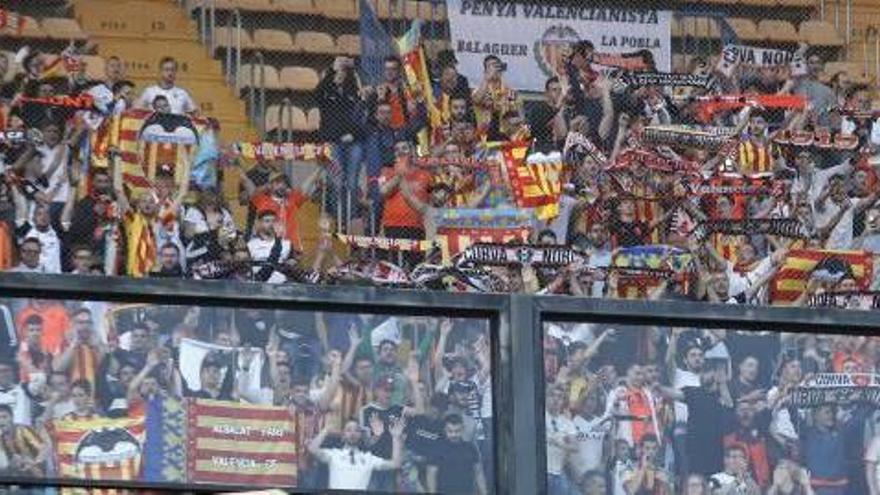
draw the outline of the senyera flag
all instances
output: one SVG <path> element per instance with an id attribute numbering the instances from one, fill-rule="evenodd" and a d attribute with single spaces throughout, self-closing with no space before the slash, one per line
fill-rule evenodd
<path id="1" fill-rule="evenodd" d="M 867 290 L 873 270 L 873 260 L 870 252 L 858 251 L 850 251 L 807 249 L 796 249 L 790 251 L 783 265 L 776 274 L 771 283 L 770 299 L 772 304 L 779 305 L 790 305 L 800 297 L 806 289 L 809 281 L 812 277 L 823 274 L 813 273 L 818 271 L 827 272 L 828 276 L 823 278 L 837 277 L 841 278 L 849 271 L 861 290 Z"/>
<path id="2" fill-rule="evenodd" d="M 295 424 L 288 409 L 280 407 L 252 405 L 193 398 L 188 404 L 188 479 L 193 483 L 203 483 L 260 486 L 296 486 L 298 449 Z"/>

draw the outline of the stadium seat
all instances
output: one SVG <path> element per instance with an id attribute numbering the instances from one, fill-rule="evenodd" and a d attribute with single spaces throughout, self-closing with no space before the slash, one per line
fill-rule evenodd
<path id="1" fill-rule="evenodd" d="M 279 80 L 281 88 L 290 89 L 300 91 L 310 91 L 315 89 L 319 82 L 319 76 L 315 70 L 307 67 L 302 67 L 295 66 L 291 67 L 285 67 L 281 70 Z"/>
<path id="2" fill-rule="evenodd" d="M 271 0 L 276 9 L 280 9 L 286 13 L 303 14 L 311 15 L 320 13 L 313 0 Z"/>
<path id="3" fill-rule="evenodd" d="M 764 40 L 783 42 L 796 42 L 799 38 L 798 32 L 792 24 L 783 20 L 764 19 L 758 22 L 758 31 Z"/>
<path id="4" fill-rule="evenodd" d="M 308 131 L 312 130 L 306 114 L 302 108 L 296 107 L 292 107 L 292 126 L 293 130 L 298 131 Z M 281 124 L 287 122 L 285 115 L 285 121 Z"/>
<path id="5" fill-rule="evenodd" d="M 23 25 L 20 33 L 20 37 L 25 38 L 45 38 L 46 35 L 35 18 L 28 16 L 22 16 Z"/>
<path id="6" fill-rule="evenodd" d="M 255 64 L 242 64 L 239 71 L 239 83 L 242 88 L 253 87 L 259 87 L 262 77 L 261 71 L 265 71 L 265 89 L 278 89 L 282 87 L 279 82 L 279 75 L 277 69 L 273 66 L 264 64 L 262 67 Z"/>
<path id="7" fill-rule="evenodd" d="M 864 69 L 863 65 L 857 62 L 837 61 L 833 61 L 831 62 L 827 62 L 824 67 L 824 76 L 826 80 L 841 72 L 845 72 L 851 79 L 862 76 Z"/>
<path id="8" fill-rule="evenodd" d="M 800 38 L 809 44 L 823 46 L 842 46 L 844 41 L 832 24 L 822 21 L 806 21 L 801 24 L 799 31 Z"/>
<path id="9" fill-rule="evenodd" d="M 419 14 L 419 18 L 429 21 L 441 22 L 446 20 L 447 13 L 445 3 L 438 3 L 431 1 L 423 1 L 418 1 Z M 432 13 L 432 4 L 434 4 L 434 8 Z"/>
<path id="10" fill-rule="evenodd" d="M 274 6 L 270 2 L 270 0 L 216 0 L 216 8 L 220 9 L 229 10 L 237 8 L 248 11 L 270 11 L 274 10 Z"/>
<path id="11" fill-rule="evenodd" d="M 92 80 L 100 80 L 105 78 L 105 61 L 103 57 L 97 56 L 84 56 L 83 61 L 85 64 L 85 73 L 88 78 Z"/>
<path id="12" fill-rule="evenodd" d="M 688 16 L 683 17 L 676 17 L 672 20 L 671 27 L 671 33 L 672 37 L 677 38 L 688 36 L 693 31 L 694 17 Z"/>
<path id="13" fill-rule="evenodd" d="M 215 38 L 216 46 L 221 47 L 233 47 L 235 44 L 237 35 L 234 31 L 230 32 L 226 27 L 220 26 L 215 32 Z M 249 49 L 254 47 L 254 43 L 250 33 L 245 29 L 241 29 L 241 45 L 242 49 Z"/>
<path id="14" fill-rule="evenodd" d="M 727 18 L 727 21 L 739 39 L 745 41 L 756 41 L 762 39 L 762 35 L 758 31 L 757 27 L 753 20 L 744 18 Z"/>
<path id="15" fill-rule="evenodd" d="M 282 105 L 272 105 L 266 108 L 265 121 L 264 119 L 266 131 L 279 130 L 292 130 L 301 132 L 311 130 L 307 115 L 302 108 L 293 106 L 282 110 Z"/>
<path id="16" fill-rule="evenodd" d="M 336 45 L 332 36 L 326 33 L 311 31 L 301 31 L 296 34 L 293 44 L 295 51 L 300 51 L 308 53 L 321 53 L 332 54 L 337 52 Z"/>
<path id="17" fill-rule="evenodd" d="M 320 128 L 321 118 L 320 110 L 317 108 L 311 108 L 307 113 L 307 121 L 309 130 L 316 131 Z"/>
<path id="18" fill-rule="evenodd" d="M 280 126 L 279 119 L 279 115 L 280 105 L 269 105 L 265 111 L 265 117 L 264 121 L 265 129 L 268 132 L 278 129 Z"/>
<path id="19" fill-rule="evenodd" d="M 416 0 L 407 0 L 402 4 L 402 8 L 406 19 L 410 20 L 419 19 L 419 2 Z"/>
<path id="20" fill-rule="evenodd" d="M 337 52 L 352 56 L 356 56 L 360 55 L 361 50 L 360 37 L 357 35 L 345 34 L 339 36 L 336 41 Z"/>
<path id="21" fill-rule="evenodd" d="M 254 45 L 262 49 L 280 51 L 292 51 L 294 47 L 293 42 L 289 33 L 283 31 L 267 29 L 256 29 L 253 34 Z"/>
<path id="22" fill-rule="evenodd" d="M 83 31 L 79 25 L 74 19 L 66 18 L 44 18 L 41 23 L 43 30 L 49 38 L 55 39 L 76 40 L 82 40 L 87 38 L 87 34 Z"/>
<path id="23" fill-rule="evenodd" d="M 357 0 L 315 0 L 316 9 L 324 16 L 333 19 L 355 20 L 359 19 L 359 13 Z"/>
<path id="24" fill-rule="evenodd" d="M 720 19 L 713 17 L 706 17 L 706 22 L 708 26 L 709 37 L 713 39 L 721 39 L 721 23 Z"/>

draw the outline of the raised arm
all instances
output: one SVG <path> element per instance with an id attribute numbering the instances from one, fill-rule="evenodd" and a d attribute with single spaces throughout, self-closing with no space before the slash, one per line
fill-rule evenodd
<path id="1" fill-rule="evenodd" d="M 330 425 L 327 425 L 309 442 L 307 448 L 310 454 L 312 455 L 321 462 L 326 463 L 330 460 L 326 453 L 321 447 L 323 443 L 330 431 Z"/>
<path id="2" fill-rule="evenodd" d="M 113 185 L 118 207 L 120 213 L 127 213 L 131 208 L 128 198 L 125 192 L 121 165 L 117 160 L 113 160 L 112 167 L 113 165 Z"/>
<path id="3" fill-rule="evenodd" d="M 418 198 L 415 195 L 409 182 L 401 178 L 400 185 L 400 190 L 405 200 L 411 207 L 422 215 L 426 213 L 429 208 L 429 206 Z"/>
<path id="4" fill-rule="evenodd" d="M 491 184 L 488 180 L 483 183 L 477 191 L 469 201 L 467 205 L 468 208 L 476 208 L 480 206 L 488 195 L 491 188 Z"/>
<path id="5" fill-rule="evenodd" d="M 301 193 L 306 196 L 311 196 L 314 192 L 318 179 L 324 170 L 321 166 L 317 166 L 315 170 L 305 179 L 299 187 Z"/>

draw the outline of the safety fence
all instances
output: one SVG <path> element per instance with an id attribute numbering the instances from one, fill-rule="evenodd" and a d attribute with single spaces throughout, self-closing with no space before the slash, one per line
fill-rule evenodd
<path id="1" fill-rule="evenodd" d="M 455 292 L 557 294 L 614 299 L 681 300 L 737 304 L 877 309 L 876 253 L 880 235 L 876 70 L 880 45 L 869 4 L 803 1 L 585 7 L 576 3 L 326 1 L 152 2 L 165 18 L 143 11 L 150 24 L 117 24 L 99 0 L 27 4 L 3 10 L 3 129 L 0 193 L 0 268 L 12 271 L 231 280 L 340 286 L 363 285 Z M 138 30 L 165 43 L 145 57 L 117 39 Z M 209 84 L 229 87 L 233 104 L 221 106 Z M 118 8 L 127 13 L 143 6 L 132 0 Z"/>

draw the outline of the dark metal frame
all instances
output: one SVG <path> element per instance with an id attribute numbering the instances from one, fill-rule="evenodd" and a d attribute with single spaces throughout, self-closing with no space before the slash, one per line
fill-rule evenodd
<path id="1" fill-rule="evenodd" d="M 265 284 L 158 279 L 142 279 L 1 273 L 0 278 L 0 298 L 39 298 L 44 299 L 147 303 L 169 305 L 196 305 L 214 307 L 254 307 L 270 309 L 467 318 L 487 319 L 492 337 L 492 367 L 494 418 L 496 493 L 515 493 L 510 464 L 501 461 L 501 453 L 514 452 L 512 424 L 501 412 L 512 402 L 510 344 L 510 333 L 505 316 L 509 311 L 510 298 L 502 295 L 460 294 L 420 291 L 404 291 L 342 286 L 269 285 Z M 253 489 L 249 486 L 211 486 L 199 484 L 186 485 L 167 483 L 121 482 L 95 482 L 83 480 L 0 477 L 1 485 L 147 489 L 174 492 L 211 492 Z"/>
<path id="2" fill-rule="evenodd" d="M 491 323 L 492 350 L 496 493 L 530 495 L 546 493 L 546 457 L 544 437 L 543 322 L 548 321 L 574 321 L 636 325 L 704 327 L 854 334 L 869 334 L 880 327 L 880 312 L 757 307 L 683 302 L 610 300 L 553 296 L 456 294 L 424 291 L 406 291 L 344 286 L 267 285 L 263 284 L 156 279 L 100 278 L 3 273 L 0 277 L 0 297 L 151 303 L 155 304 L 211 306 L 390 314 L 395 315 L 485 318 Z M 65 479 L 42 480 L 0 477 L 0 483 L 25 485 L 140 488 L 178 492 L 205 491 L 227 491 L 252 487 L 78 481 Z"/>

